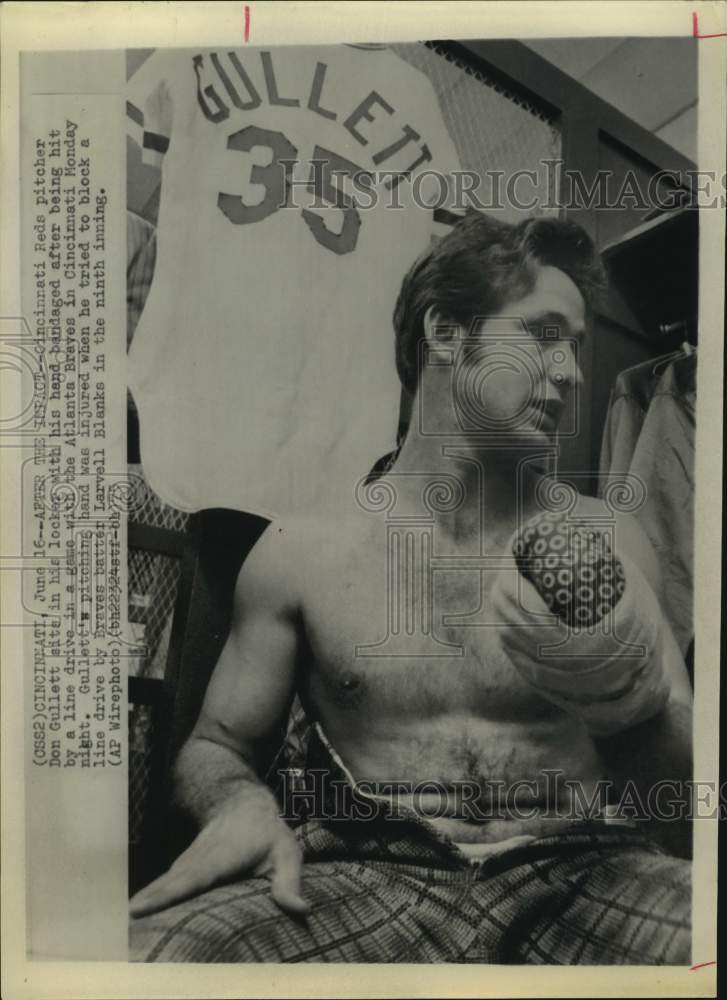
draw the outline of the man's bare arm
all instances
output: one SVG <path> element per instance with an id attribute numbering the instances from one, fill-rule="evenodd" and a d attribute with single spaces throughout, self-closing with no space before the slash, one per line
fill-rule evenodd
<path id="1" fill-rule="evenodd" d="M 296 607 L 282 533 L 276 525 L 268 529 L 246 561 L 238 579 L 230 634 L 214 671 L 198 721 L 174 768 L 177 800 L 188 809 L 201 827 L 200 834 L 166 874 L 143 890 L 132 900 L 132 914 L 137 916 L 158 910 L 230 879 L 253 874 L 271 876 L 273 897 L 283 908 L 300 914 L 308 909 L 300 894 L 300 852 L 293 834 L 280 817 L 275 798 L 259 777 L 274 740 L 280 740 L 294 691 L 297 636 L 295 624 Z"/>

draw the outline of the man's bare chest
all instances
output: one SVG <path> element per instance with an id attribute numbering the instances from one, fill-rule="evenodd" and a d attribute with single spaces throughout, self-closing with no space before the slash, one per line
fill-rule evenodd
<path id="1" fill-rule="evenodd" d="M 311 671 L 311 685 L 317 699 L 333 702 L 339 708 L 426 716 L 460 712 L 503 721 L 548 715 L 552 709 L 522 680 L 503 651 L 498 636 L 499 626 L 491 608 L 491 593 L 498 561 L 456 559 L 425 562 L 414 553 L 386 553 L 383 559 L 364 551 L 354 565 L 347 559 L 318 577 L 321 584 L 311 590 L 305 606 L 303 626 Z"/>

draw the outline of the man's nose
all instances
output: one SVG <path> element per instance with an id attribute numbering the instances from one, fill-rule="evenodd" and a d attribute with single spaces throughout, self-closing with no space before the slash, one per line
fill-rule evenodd
<path id="1" fill-rule="evenodd" d="M 580 367 L 577 348 L 575 344 L 560 342 L 551 350 L 547 368 L 549 380 L 562 392 L 566 392 L 576 387 L 580 387 L 584 381 L 582 371 Z"/>

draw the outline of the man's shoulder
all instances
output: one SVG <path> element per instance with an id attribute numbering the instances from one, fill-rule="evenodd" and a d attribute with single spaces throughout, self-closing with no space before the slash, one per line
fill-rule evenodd
<path id="1" fill-rule="evenodd" d="M 610 526 L 614 526 L 616 534 L 623 531 L 628 539 L 640 543 L 644 537 L 643 532 L 633 513 L 626 510 L 620 510 L 603 498 L 577 494 L 576 501 L 572 511 L 575 517 L 592 521 L 594 527 L 601 522 L 605 530 Z"/>
<path id="2" fill-rule="evenodd" d="M 311 514 L 289 516 L 273 520 L 263 533 L 243 565 L 254 575 L 273 584 L 277 581 L 287 589 L 302 593 L 310 586 L 315 577 L 346 557 L 349 552 L 360 552 L 371 530 L 370 521 L 359 513 L 351 512 L 336 516 Z"/>
<path id="3" fill-rule="evenodd" d="M 622 510 L 615 506 L 604 498 L 591 496 L 578 493 L 573 508 L 573 514 L 578 518 L 583 518 L 597 522 L 602 522 L 605 529 L 609 524 L 614 524 L 639 538 L 643 538 L 643 531 L 640 527 L 633 513 L 626 510 Z"/>
<path id="4" fill-rule="evenodd" d="M 334 514 L 330 512 L 323 514 L 309 513 L 285 517 L 274 520 L 266 530 L 265 535 L 269 534 L 271 543 L 291 557 L 310 554 L 332 546 L 339 546 L 346 541 L 354 542 L 369 528 L 369 520 L 358 511 L 341 511 Z"/>

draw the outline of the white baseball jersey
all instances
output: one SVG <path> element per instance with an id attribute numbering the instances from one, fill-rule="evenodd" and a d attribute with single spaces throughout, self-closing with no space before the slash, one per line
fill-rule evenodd
<path id="1" fill-rule="evenodd" d="M 154 490 L 167 502 L 186 511 L 221 506 L 276 516 L 350 499 L 357 481 L 395 444 L 400 392 L 395 366 L 392 312 L 404 273 L 431 240 L 432 211 L 418 206 L 415 197 L 440 190 L 425 171 L 448 174 L 459 165 L 428 79 L 385 47 L 333 46 L 156 51 L 129 80 L 130 113 L 138 120 L 143 112 L 146 149 L 163 155 L 156 272 L 129 355 L 130 385 L 139 411 L 143 468 Z"/>

